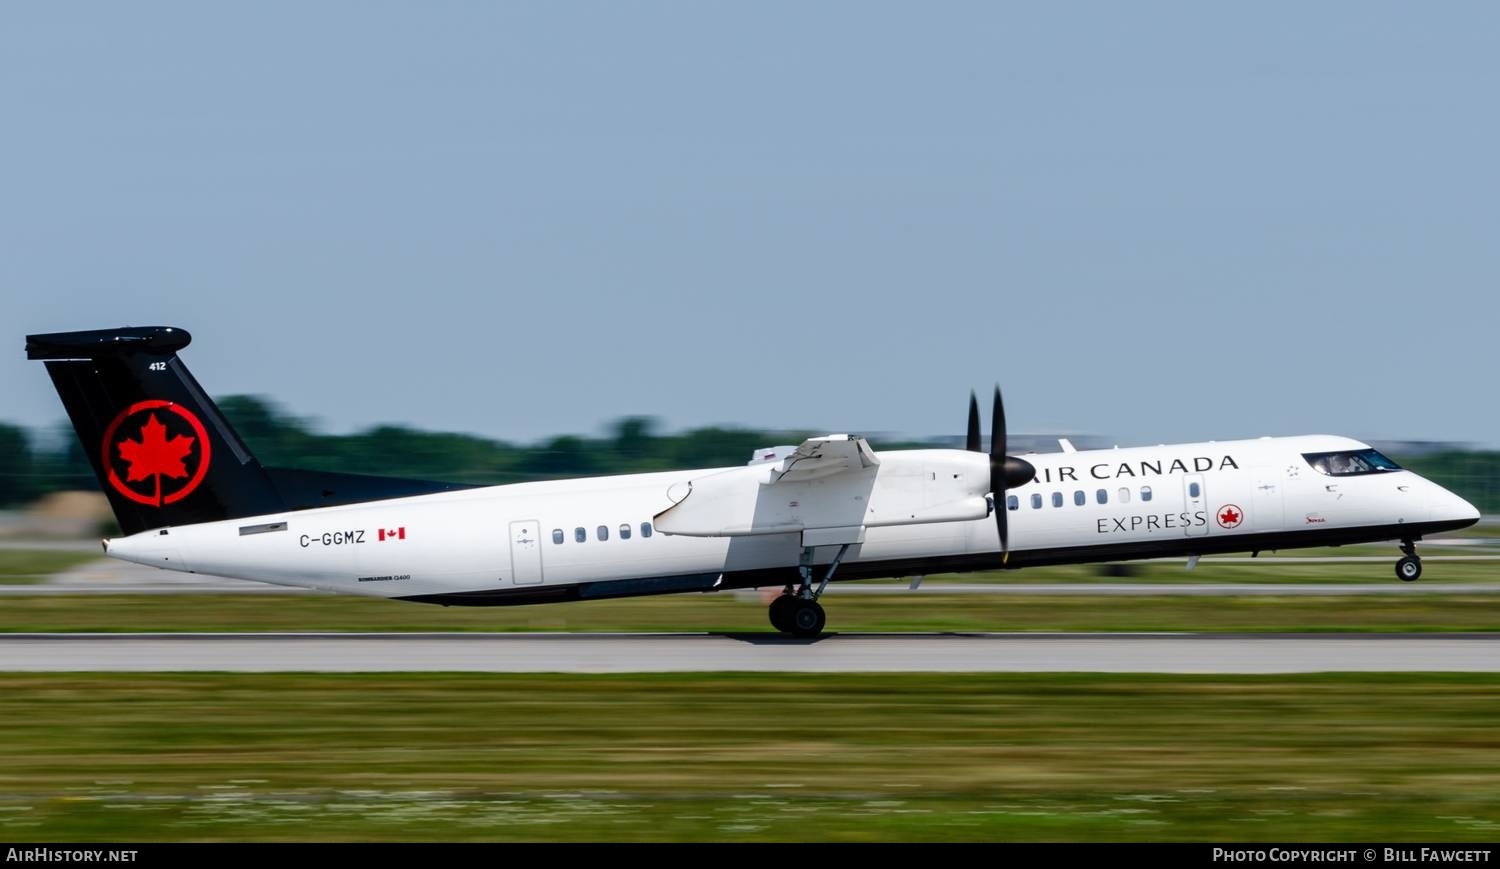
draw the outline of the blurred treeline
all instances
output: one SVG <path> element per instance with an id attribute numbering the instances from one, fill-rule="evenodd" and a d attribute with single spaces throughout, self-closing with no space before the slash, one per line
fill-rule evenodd
<path id="1" fill-rule="evenodd" d="M 310 421 L 295 417 L 261 396 L 231 396 L 218 401 L 219 406 L 262 465 L 486 484 L 568 477 L 736 465 L 743 465 L 757 448 L 800 441 L 807 433 L 710 427 L 663 435 L 650 417 L 630 417 L 613 422 L 602 437 L 561 435 L 536 444 L 520 445 L 464 434 L 424 431 L 390 424 L 347 435 L 322 434 Z M 0 506 L 23 504 L 56 490 L 99 489 L 92 468 L 70 426 L 63 425 L 47 439 L 31 438 L 23 428 L 0 423 Z M 880 447 L 912 446 L 881 442 Z"/>
<path id="2" fill-rule="evenodd" d="M 554 478 L 737 465 L 745 463 L 756 448 L 797 443 L 806 435 L 823 432 L 771 432 L 748 429 L 708 427 L 674 434 L 660 433 L 651 417 L 628 417 L 612 423 L 603 436 L 560 435 L 536 444 L 520 445 L 463 434 L 423 431 L 400 426 L 382 426 L 348 435 L 321 434 L 311 422 L 289 414 L 269 400 L 254 396 L 229 396 L 218 404 L 263 465 L 471 483 L 502 483 Z M 0 423 L 0 506 L 23 504 L 54 491 L 99 488 L 90 465 L 70 427 L 64 426 L 47 439 L 36 438 L 20 427 Z M 1500 513 L 1500 452 L 1453 449 L 1412 455 L 1391 454 L 1398 462 L 1471 500 L 1484 513 Z M 934 445 L 879 440 L 877 450 Z"/>

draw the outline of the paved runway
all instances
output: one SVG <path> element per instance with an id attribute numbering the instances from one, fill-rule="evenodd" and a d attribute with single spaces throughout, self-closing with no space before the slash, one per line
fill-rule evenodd
<path id="1" fill-rule="evenodd" d="M 1142 673 L 1290 673 L 1332 671 L 1445 671 L 1500 672 L 1500 635 L 1369 635 L 1057 634 L 842 634 L 813 641 L 788 640 L 772 634 L 448 634 L 41 634 L 0 636 L 0 671 L 51 672 L 75 671 L 386 672 L 427 671 L 608 673 L 716 671 L 851 672 L 1099 672 Z"/>

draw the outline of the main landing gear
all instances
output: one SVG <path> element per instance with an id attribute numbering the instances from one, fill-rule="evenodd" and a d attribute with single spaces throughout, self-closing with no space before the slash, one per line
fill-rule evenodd
<path id="1" fill-rule="evenodd" d="M 792 587 L 788 586 L 786 591 L 772 602 L 769 608 L 769 616 L 772 624 L 778 631 L 804 638 L 812 638 L 820 635 L 826 623 L 826 612 L 816 600 L 801 598 L 791 591 Z"/>
<path id="2" fill-rule="evenodd" d="M 1421 561 L 1415 550 L 1415 546 L 1413 540 L 1403 540 L 1401 547 L 1404 557 L 1398 560 L 1395 567 L 1396 576 L 1402 581 L 1411 582 L 1420 578 L 1422 571 Z"/>
<path id="3" fill-rule="evenodd" d="M 794 585 L 788 584 L 781 595 L 770 604 L 769 611 L 770 622 L 777 630 L 801 638 L 814 638 L 821 635 L 826 624 L 826 613 L 818 601 L 851 545 L 843 543 L 815 592 L 812 587 L 812 560 L 814 551 L 812 547 L 804 547 L 799 563 L 800 585 L 794 589 Z"/>

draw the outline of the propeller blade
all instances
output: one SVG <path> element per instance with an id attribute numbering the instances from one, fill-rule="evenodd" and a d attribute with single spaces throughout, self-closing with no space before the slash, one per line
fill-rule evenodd
<path id="1" fill-rule="evenodd" d="M 994 391 L 992 411 L 991 440 L 991 450 L 992 466 L 997 458 L 1003 467 L 1003 460 L 1007 453 L 1006 423 L 1002 396 L 1000 389 L 996 384 Z"/>
<path id="2" fill-rule="evenodd" d="M 966 443 L 966 450 L 973 452 L 982 452 L 979 409 L 975 393 L 971 391 L 971 399 L 969 407 L 968 423 Z"/>
<path id="3" fill-rule="evenodd" d="M 996 494 L 994 510 L 996 518 L 1003 563 L 1008 559 L 1008 507 L 1003 494 Z"/>
<path id="4" fill-rule="evenodd" d="M 990 482 L 995 504 L 995 513 L 1002 556 L 1003 560 L 1008 557 L 1008 512 L 1005 493 L 1006 485 L 1005 465 L 1006 431 L 1003 401 L 999 387 L 996 384 L 993 398 L 992 413 L 990 464 Z"/>
<path id="5" fill-rule="evenodd" d="M 995 513 L 1003 561 L 1008 555 L 1008 503 L 1005 493 L 1007 489 L 1025 484 L 1035 476 L 1035 468 L 1028 461 L 1006 455 L 1008 441 L 1003 400 L 1000 389 L 996 384 L 993 400 L 990 463 L 990 484 L 995 503 Z"/>

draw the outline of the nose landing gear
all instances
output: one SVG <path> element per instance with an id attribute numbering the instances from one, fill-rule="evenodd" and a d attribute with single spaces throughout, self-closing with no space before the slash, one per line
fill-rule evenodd
<path id="1" fill-rule="evenodd" d="M 1396 577 L 1405 582 L 1411 582 L 1420 578 L 1422 571 L 1421 561 L 1415 550 L 1414 542 L 1410 540 L 1403 540 L 1401 547 L 1404 556 L 1398 560 L 1395 566 Z"/>

